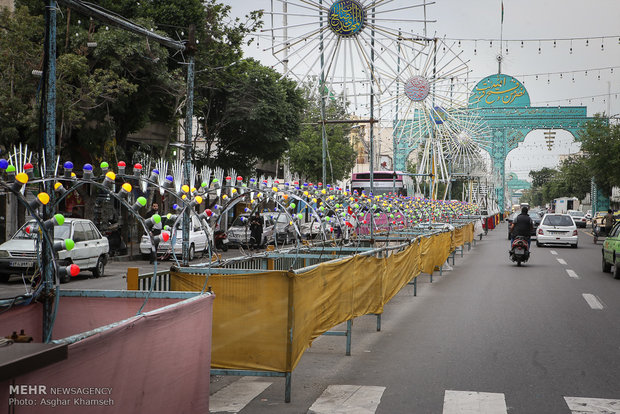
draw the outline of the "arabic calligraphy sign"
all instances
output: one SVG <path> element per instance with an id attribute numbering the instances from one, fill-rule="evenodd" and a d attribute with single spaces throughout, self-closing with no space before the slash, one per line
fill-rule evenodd
<path id="1" fill-rule="evenodd" d="M 343 37 L 348 37 L 356 35 L 364 28 L 366 21 L 366 12 L 361 4 L 358 0 L 336 0 L 329 9 L 329 15 L 328 19 L 331 30 L 336 34 Z"/>
<path id="2" fill-rule="evenodd" d="M 411 101 L 418 102 L 424 100 L 428 95 L 430 91 L 430 83 L 425 77 L 421 76 L 414 76 L 405 83 L 404 88 L 405 94 Z"/>
<path id="3" fill-rule="evenodd" d="M 469 106 L 482 108 L 489 107 L 523 107 L 530 106 L 530 100 L 528 92 L 521 82 L 510 76 L 502 74 L 494 74 L 483 79 L 477 84 L 473 90 L 469 100 Z"/>

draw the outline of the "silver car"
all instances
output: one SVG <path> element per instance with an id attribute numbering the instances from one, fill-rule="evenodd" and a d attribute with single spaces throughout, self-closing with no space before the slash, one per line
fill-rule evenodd
<path id="1" fill-rule="evenodd" d="M 226 233 L 229 241 L 229 244 L 233 246 L 248 246 L 250 241 L 251 234 L 249 222 L 250 218 L 249 214 L 244 214 L 235 218 L 233 222 Z M 275 221 L 272 217 L 273 213 L 261 213 L 263 220 L 263 228 L 262 239 L 260 245 L 263 246 L 273 242 L 275 229 Z"/>
<path id="2" fill-rule="evenodd" d="M 108 259 L 109 247 L 108 239 L 102 235 L 92 221 L 86 219 L 66 218 L 62 226 L 54 226 L 54 241 L 72 239 L 75 244 L 71 251 L 64 250 L 58 251 L 58 261 L 59 265 L 77 264 L 81 270 L 91 270 L 95 277 L 103 276 L 105 267 Z M 4 282 L 8 281 L 11 274 L 32 274 L 37 266 L 40 253 L 35 250 L 36 241 L 39 236 L 39 227 L 36 221 L 32 220 L 27 222 L 14 234 L 12 238 L 0 246 L 0 281 Z M 60 279 L 64 283 L 70 281 L 70 276 L 66 275 Z"/>

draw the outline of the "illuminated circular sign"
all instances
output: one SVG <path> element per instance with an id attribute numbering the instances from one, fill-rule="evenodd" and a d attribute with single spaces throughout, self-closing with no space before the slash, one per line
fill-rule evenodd
<path id="1" fill-rule="evenodd" d="M 329 26 L 334 33 L 343 37 L 350 37 L 358 34 L 364 27 L 366 23 L 366 12 L 361 4 L 358 0 L 336 0 L 329 9 L 329 16 L 328 18 Z"/>
<path id="2" fill-rule="evenodd" d="M 420 76 L 414 76 L 407 81 L 404 86 L 405 95 L 412 101 L 417 102 L 424 100 L 429 94 L 430 90 L 430 84 L 428 80 L 424 77 Z"/>

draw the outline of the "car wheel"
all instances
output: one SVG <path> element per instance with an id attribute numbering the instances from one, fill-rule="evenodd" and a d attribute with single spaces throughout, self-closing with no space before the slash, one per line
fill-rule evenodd
<path id="1" fill-rule="evenodd" d="M 536 241 L 536 245 L 537 247 L 541 247 L 542 245 L 540 242 Z"/>
<path id="2" fill-rule="evenodd" d="M 195 249 L 194 244 L 192 244 L 189 249 L 188 258 L 189 261 L 192 261 L 195 257 Z"/>
<path id="3" fill-rule="evenodd" d="M 602 271 L 606 273 L 610 273 L 611 271 L 611 264 L 606 262 L 605 258 L 603 256 L 602 261 Z"/>
<path id="4" fill-rule="evenodd" d="M 105 264 L 104 257 L 100 256 L 97 261 L 96 267 L 92 269 L 93 276 L 96 278 L 102 277 L 104 274 Z"/>
<path id="5" fill-rule="evenodd" d="M 571 248 L 578 248 L 578 244 L 576 243 L 574 244 L 573 245 L 572 243 Z"/>
<path id="6" fill-rule="evenodd" d="M 616 279 L 620 279 L 620 263 L 616 263 L 614 271 L 614 278 Z"/>

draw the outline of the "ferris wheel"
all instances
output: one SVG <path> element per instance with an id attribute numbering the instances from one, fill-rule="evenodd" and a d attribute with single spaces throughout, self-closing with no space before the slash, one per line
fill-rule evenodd
<path id="1" fill-rule="evenodd" d="M 399 54 L 391 45 L 404 34 L 399 30 L 399 24 L 421 29 L 421 24 L 430 20 L 402 17 L 424 15 L 429 2 L 423 1 L 415 4 L 402 0 L 272 0 L 271 17 L 271 28 L 262 31 L 271 33 L 272 43 L 271 52 L 282 66 L 283 75 L 309 85 L 313 91 L 319 91 L 332 99 L 339 99 L 352 105 L 355 111 L 368 107 L 368 96 L 384 93 L 386 86 L 377 74 L 381 72 L 393 73 L 400 58 Z M 280 17 L 282 24 L 277 23 Z"/>
<path id="2" fill-rule="evenodd" d="M 482 163 L 481 149 L 488 145 L 487 139 L 489 132 L 474 111 L 469 110 L 467 105 L 469 93 L 467 78 L 469 71 L 467 64 L 461 57 L 462 52 L 456 52 L 453 44 L 449 44 L 440 38 L 425 39 L 425 46 L 420 49 L 408 41 L 401 38 L 393 47 L 402 56 L 398 63 L 396 77 L 390 72 L 380 73 L 381 79 L 387 87 L 387 93 L 381 96 L 380 103 L 382 107 L 390 107 L 394 117 L 394 129 L 395 145 L 403 145 L 417 155 L 416 160 L 418 177 L 417 181 L 431 183 L 435 190 L 439 182 L 448 183 L 452 174 L 458 171 L 470 171 Z"/>

